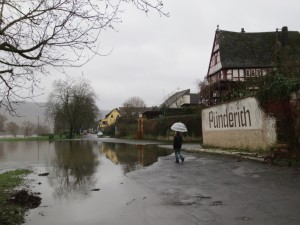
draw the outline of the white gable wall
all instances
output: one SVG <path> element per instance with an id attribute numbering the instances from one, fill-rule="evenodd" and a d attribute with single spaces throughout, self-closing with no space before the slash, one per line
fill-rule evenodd
<path id="1" fill-rule="evenodd" d="M 190 104 L 190 95 L 184 95 L 180 97 L 175 101 L 177 102 L 174 102 L 171 106 L 170 104 L 170 108 L 182 108 L 180 107 L 184 104 Z"/>

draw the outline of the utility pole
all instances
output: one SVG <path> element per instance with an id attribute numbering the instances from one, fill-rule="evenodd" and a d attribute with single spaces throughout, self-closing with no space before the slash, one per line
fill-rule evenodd
<path id="1" fill-rule="evenodd" d="M 38 136 L 40 132 L 39 125 L 39 115 L 38 117 L 38 125 L 37 130 Z"/>

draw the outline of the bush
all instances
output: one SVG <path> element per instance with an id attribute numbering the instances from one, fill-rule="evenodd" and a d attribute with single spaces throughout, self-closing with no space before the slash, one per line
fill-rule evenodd
<path id="1" fill-rule="evenodd" d="M 107 136 L 113 136 L 111 137 L 115 136 L 115 125 L 113 125 L 106 127 L 103 131 L 104 135 Z"/>
<path id="2" fill-rule="evenodd" d="M 49 140 L 53 140 L 54 138 L 54 134 L 49 134 L 48 136 Z"/>

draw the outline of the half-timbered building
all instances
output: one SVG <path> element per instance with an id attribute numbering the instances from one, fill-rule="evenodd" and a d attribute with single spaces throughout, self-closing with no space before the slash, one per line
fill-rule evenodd
<path id="1" fill-rule="evenodd" d="M 300 33 L 297 31 L 288 31 L 288 27 L 282 27 L 282 29 L 271 32 L 265 32 L 247 33 L 242 27 L 241 32 L 236 32 L 220 30 L 218 26 L 215 35 L 210 60 L 209 66 L 206 78 L 206 84 L 210 86 L 210 96 L 212 103 L 217 103 L 222 93 L 230 93 L 229 89 L 233 86 L 235 82 L 244 82 L 248 80 L 263 76 L 274 69 L 276 62 L 276 53 L 284 49 L 285 53 L 285 61 L 298 60 L 299 64 L 300 54 Z M 256 86 L 248 86 L 247 89 L 256 89 Z"/>

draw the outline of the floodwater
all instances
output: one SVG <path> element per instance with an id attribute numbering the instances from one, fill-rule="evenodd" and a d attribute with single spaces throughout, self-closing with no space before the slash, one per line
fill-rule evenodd
<path id="1" fill-rule="evenodd" d="M 29 180 L 28 187 L 34 192 L 40 193 L 42 200 L 40 207 L 29 211 L 26 220 L 25 224 L 31 225 L 40 224 L 68 224 L 72 225 L 81 224 L 122 224 L 122 219 L 126 218 L 126 208 L 134 201 L 147 199 L 144 191 L 132 184 L 130 180 L 125 176 L 128 172 L 144 168 L 156 162 L 160 156 L 165 156 L 171 154 L 170 150 L 157 147 L 156 145 L 137 145 L 117 143 L 104 143 L 99 141 L 85 140 L 74 140 L 72 141 L 40 142 L 0 142 L 0 172 L 11 169 L 20 168 L 27 168 L 31 169 L 35 172 L 28 176 Z M 130 222 L 138 224 L 142 221 L 134 221 L 130 218 Z M 43 173 L 49 173 L 49 176 L 38 176 Z"/>

